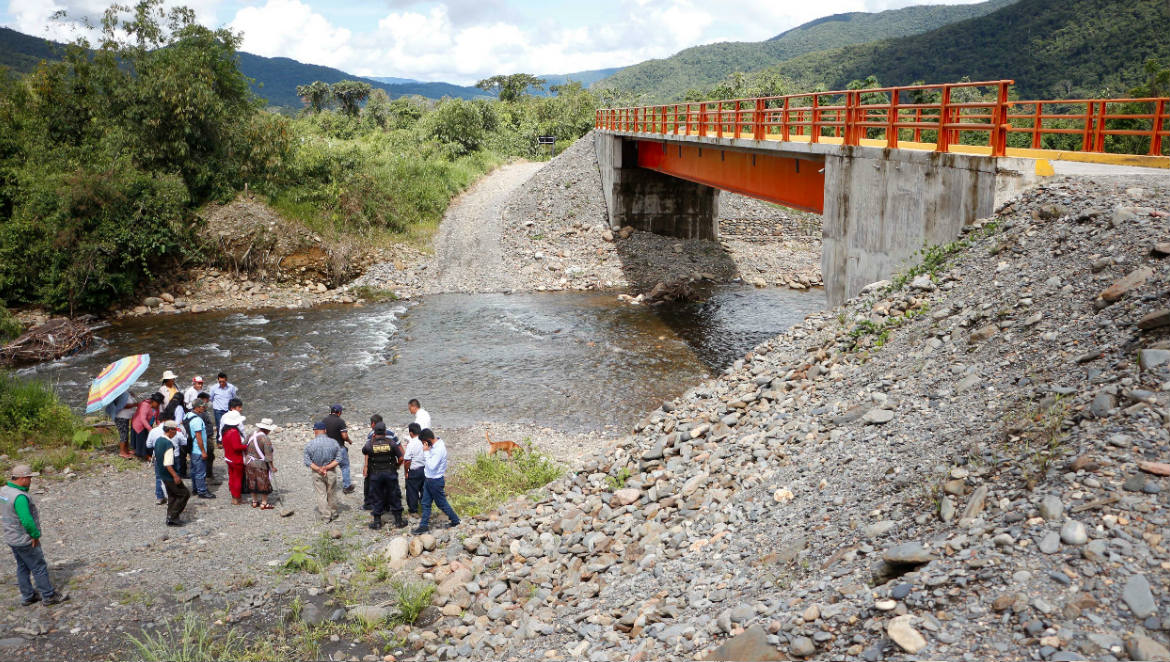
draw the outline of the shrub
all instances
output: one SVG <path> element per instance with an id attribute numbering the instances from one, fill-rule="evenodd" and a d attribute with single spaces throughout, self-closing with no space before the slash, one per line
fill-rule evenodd
<path id="1" fill-rule="evenodd" d="M 2 301 L 0 301 L 0 345 L 5 344 L 18 337 L 23 331 L 23 324 L 4 306 Z"/>
<path id="2" fill-rule="evenodd" d="M 79 423 L 71 410 L 59 400 L 50 385 L 40 381 L 22 380 L 7 372 L 0 371 L 0 452 L 12 455 L 18 448 L 28 444 L 43 448 L 66 447 L 72 443 L 73 434 Z"/>

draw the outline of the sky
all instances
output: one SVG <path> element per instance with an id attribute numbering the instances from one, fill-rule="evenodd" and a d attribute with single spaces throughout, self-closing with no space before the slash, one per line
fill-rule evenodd
<path id="1" fill-rule="evenodd" d="M 648 59 L 665 57 L 690 46 L 725 41 L 760 41 L 818 17 L 850 11 L 878 11 L 920 4 L 969 4 L 978 0 L 777 0 L 578 0 L 572 3 L 535 0 L 449 0 L 444 2 L 405 0 L 166 0 L 167 5 L 185 5 L 195 10 L 201 22 L 210 27 L 227 27 L 244 35 L 241 50 L 269 57 L 280 56 L 339 69 L 360 76 L 389 76 L 466 84 L 500 73 L 557 74 L 629 65 Z M 68 41 L 85 29 L 78 24 L 87 17 L 95 25 L 110 0 L 9 0 L 5 11 L 0 11 L 0 25 L 33 35 Z M 51 18 L 64 10 L 65 20 Z"/>

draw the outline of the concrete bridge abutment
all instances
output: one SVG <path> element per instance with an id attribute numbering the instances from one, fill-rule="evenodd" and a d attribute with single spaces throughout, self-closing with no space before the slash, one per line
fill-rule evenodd
<path id="1" fill-rule="evenodd" d="M 598 133 L 594 138 L 603 189 L 611 226 L 615 230 L 628 225 L 639 230 L 677 238 L 715 240 L 718 236 L 719 189 L 638 167 L 636 141 L 617 136 Z"/>
<path id="2" fill-rule="evenodd" d="M 826 154 L 825 202 L 822 226 L 823 242 L 822 273 L 830 306 L 835 306 L 860 292 L 867 284 L 887 278 L 910 264 L 915 254 L 925 246 L 947 243 L 957 238 L 965 226 L 991 215 L 1001 205 L 1035 181 L 1033 161 L 1026 159 L 860 147 L 841 147 L 837 153 Z"/>

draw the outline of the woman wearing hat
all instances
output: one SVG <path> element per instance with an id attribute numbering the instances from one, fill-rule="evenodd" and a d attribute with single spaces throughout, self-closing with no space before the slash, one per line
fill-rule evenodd
<path id="1" fill-rule="evenodd" d="M 246 482 L 252 497 L 252 507 L 267 510 L 274 508 L 268 502 L 268 496 L 272 490 L 271 476 L 276 472 L 273 457 L 273 448 L 268 436 L 275 431 L 276 427 L 270 418 L 264 418 L 257 424 L 256 429 L 248 439 L 244 457 Z"/>
<path id="2" fill-rule="evenodd" d="M 170 370 L 166 370 L 163 374 L 162 379 L 162 385 L 158 391 L 164 395 L 164 402 L 169 403 L 175 395 L 179 393 L 176 383 L 177 375 Z"/>
<path id="3" fill-rule="evenodd" d="M 245 445 L 243 441 L 243 425 L 246 418 L 235 410 L 230 410 L 221 417 L 220 442 L 223 448 L 224 459 L 228 466 L 229 486 L 233 505 L 242 505 L 241 498 L 245 472 L 244 457 Z"/>

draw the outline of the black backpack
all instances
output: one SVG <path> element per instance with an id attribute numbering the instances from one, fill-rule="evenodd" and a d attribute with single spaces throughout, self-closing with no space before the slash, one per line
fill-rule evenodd
<path id="1" fill-rule="evenodd" d="M 175 411 L 179 405 L 183 404 L 183 398 L 181 393 L 177 392 L 165 406 L 161 415 L 163 420 L 174 420 Z"/>

